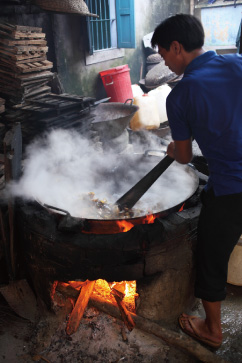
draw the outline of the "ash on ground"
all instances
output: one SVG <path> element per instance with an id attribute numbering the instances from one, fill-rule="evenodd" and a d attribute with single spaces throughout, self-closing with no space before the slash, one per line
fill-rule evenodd
<path id="1" fill-rule="evenodd" d="M 0 361 L 7 363 L 30 363 L 34 362 L 65 363 L 75 363 L 79 362 L 86 363 L 114 363 L 118 362 L 141 363 L 159 363 L 163 362 L 178 363 L 192 363 L 198 361 L 182 352 L 182 351 L 168 345 L 160 339 L 134 328 L 132 332 L 128 331 L 123 322 L 91 307 L 86 309 L 78 329 L 73 335 L 69 336 L 65 332 L 68 315 L 72 307 L 64 306 L 54 314 L 41 308 L 39 322 L 34 324 L 17 316 L 8 310 L 3 312 L 2 300 L 0 303 Z M 222 325 L 224 333 L 224 340 L 222 345 L 215 354 L 229 362 L 240 361 L 242 356 L 241 335 L 242 316 L 241 312 L 242 300 L 242 287 L 228 285 L 228 294 L 226 299 L 222 304 Z"/>

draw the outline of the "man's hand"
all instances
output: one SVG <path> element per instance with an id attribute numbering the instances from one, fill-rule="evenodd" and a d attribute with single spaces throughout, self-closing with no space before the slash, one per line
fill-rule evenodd
<path id="1" fill-rule="evenodd" d="M 167 148 L 167 153 L 171 158 L 175 159 L 175 142 L 173 141 L 171 142 L 170 143 Z"/>
<path id="2" fill-rule="evenodd" d="M 186 139 L 188 140 L 178 141 L 173 141 L 168 145 L 167 150 L 167 154 L 178 162 L 182 164 L 186 164 L 190 162 L 192 158 L 192 139 Z"/>

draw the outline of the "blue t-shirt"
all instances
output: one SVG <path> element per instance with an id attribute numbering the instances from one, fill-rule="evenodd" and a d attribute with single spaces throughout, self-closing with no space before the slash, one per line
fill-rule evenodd
<path id="1" fill-rule="evenodd" d="M 184 73 L 182 80 L 176 85 L 167 98 L 167 113 L 173 140 L 187 140 L 193 136 L 197 142 L 204 156 L 207 160 L 210 173 L 208 184 L 208 188 L 213 187 L 216 196 L 242 192 L 242 57 L 238 54 L 218 55 L 213 51 L 208 51 L 194 59 L 187 67 Z"/>

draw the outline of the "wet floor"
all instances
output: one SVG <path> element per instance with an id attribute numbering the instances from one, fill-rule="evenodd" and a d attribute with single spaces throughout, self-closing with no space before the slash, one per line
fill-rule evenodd
<path id="1" fill-rule="evenodd" d="M 242 362 L 242 286 L 236 286 L 228 284 L 227 287 L 227 296 L 226 300 L 222 302 L 222 320 L 223 338 L 223 342 L 220 348 L 215 353 L 230 362 L 235 362 L 239 363 Z"/>

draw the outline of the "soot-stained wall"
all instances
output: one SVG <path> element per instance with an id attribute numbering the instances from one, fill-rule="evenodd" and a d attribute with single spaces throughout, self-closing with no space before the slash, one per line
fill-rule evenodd
<path id="1" fill-rule="evenodd" d="M 65 92 L 75 94 L 93 97 L 100 99 L 106 97 L 106 93 L 99 75 L 100 71 L 125 64 L 129 65 L 132 84 L 139 82 L 140 77 L 144 76 L 145 68 L 145 54 L 143 46 L 143 36 L 153 31 L 158 24 L 167 17 L 179 13 L 190 13 L 190 0 L 135 0 L 135 15 L 136 49 L 130 49 L 122 50 L 122 57 L 106 60 L 104 56 L 99 63 L 91 64 L 86 64 L 87 44 L 87 18 L 76 14 L 66 14 L 46 12 L 38 7 L 34 6 L 1 6 L 0 21 L 3 21 L 20 25 L 41 27 L 46 34 L 49 50 L 46 57 L 53 62 L 53 71 L 57 72 L 62 83 Z"/>
<path id="2" fill-rule="evenodd" d="M 190 13 L 190 0 L 175 0 L 171 1 L 163 0 L 135 0 L 135 17 L 136 39 L 136 49 L 125 49 L 123 57 L 109 60 L 90 65 L 86 65 L 87 34 L 86 27 L 86 18 L 75 15 L 62 15 L 58 14 L 54 15 L 54 34 L 58 72 L 66 92 L 99 98 L 107 97 L 102 83 L 99 72 L 119 65 L 128 64 L 130 69 L 131 82 L 133 84 L 138 82 L 142 73 L 142 64 L 144 61 L 143 36 L 153 31 L 158 24 L 167 17 L 181 12 L 186 13 Z"/>

